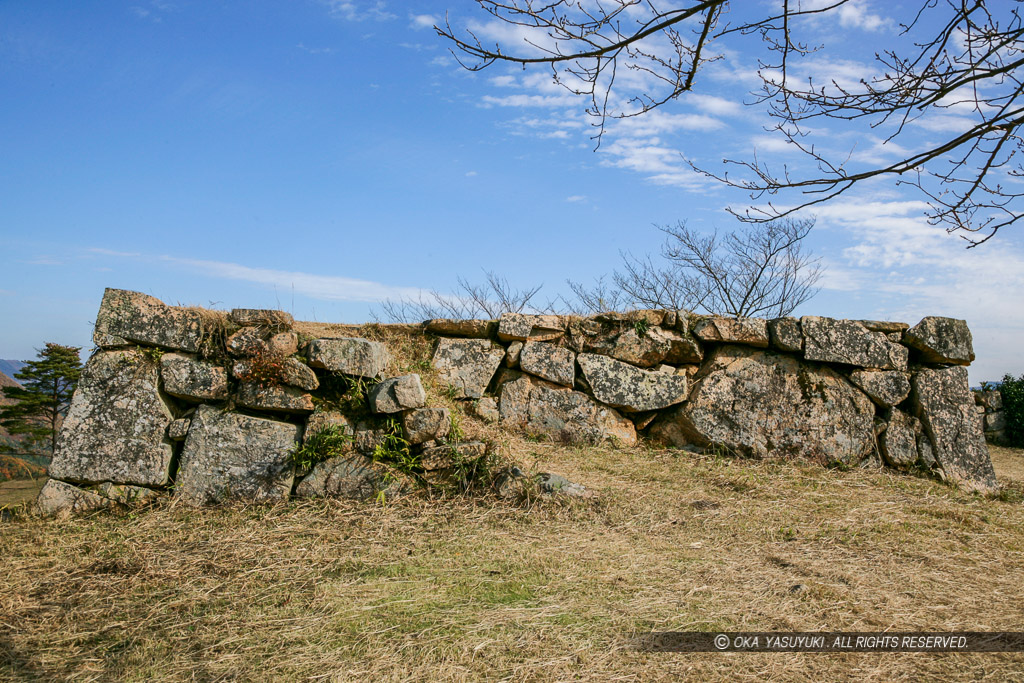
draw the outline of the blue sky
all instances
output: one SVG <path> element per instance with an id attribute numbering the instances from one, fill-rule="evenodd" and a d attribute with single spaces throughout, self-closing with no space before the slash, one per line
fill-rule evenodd
<path id="1" fill-rule="evenodd" d="M 465 0 L 407 3 L 374 0 L 267 2 L 9 0 L 0 4 L 0 292 L 0 357 L 25 359 L 48 341 L 90 347 L 91 325 L 105 286 L 143 291 L 170 303 L 239 307 L 281 307 L 301 319 L 356 322 L 369 320 L 383 298 L 454 289 L 458 275 L 477 282 L 490 269 L 522 287 L 544 283 L 543 299 L 566 293 L 565 279 L 589 281 L 616 268 L 621 251 L 656 252 L 662 237 L 655 227 L 685 219 L 692 228 L 735 227 L 724 206 L 744 206 L 749 198 L 690 172 L 681 155 L 713 167 L 723 157 L 759 156 L 797 165 L 800 159 L 764 131 L 763 111 L 744 104 L 756 82 L 756 42 L 723 43 L 723 59 L 706 68 L 696 94 L 644 117 L 613 123 L 596 152 L 583 102 L 551 83 L 548 73 L 495 66 L 478 74 L 461 70 L 430 26 L 448 13 L 453 26 L 471 26 L 486 39 L 520 39 Z M 883 180 L 815 210 L 817 225 L 807 243 L 827 268 L 822 292 L 796 313 L 917 322 L 924 314 L 966 318 L 973 331 L 978 359 L 971 369 L 972 382 L 1024 372 L 1024 237 L 1013 226 L 976 250 L 923 220 L 921 199 Z M 828 47 L 806 65 L 807 71 L 842 79 L 870 73 L 872 53 L 895 40 L 894 4 L 860 0 L 839 13 L 803 26 L 806 35 Z M 877 132 L 846 127 L 829 131 L 832 141 L 862 163 L 891 158 L 957 125 L 956 111 L 920 121 L 897 146 L 882 144 Z"/>

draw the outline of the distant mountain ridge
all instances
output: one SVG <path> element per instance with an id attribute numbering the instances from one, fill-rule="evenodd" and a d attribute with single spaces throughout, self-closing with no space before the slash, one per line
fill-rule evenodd
<path id="1" fill-rule="evenodd" d="M 24 361 L 4 359 L 0 359 L 0 372 L 15 381 L 14 374 L 20 371 L 26 364 Z"/>

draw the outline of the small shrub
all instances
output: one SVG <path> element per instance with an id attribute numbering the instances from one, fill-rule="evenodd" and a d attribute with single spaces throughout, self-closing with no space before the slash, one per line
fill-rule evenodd
<path id="1" fill-rule="evenodd" d="M 413 475 L 420 466 L 419 457 L 411 453 L 410 444 L 402 435 L 401 426 L 395 418 L 389 418 L 383 426 L 384 436 L 382 440 L 375 448 L 371 456 L 374 461 L 389 465 L 402 472 Z"/>
<path id="2" fill-rule="evenodd" d="M 353 439 L 352 435 L 345 432 L 344 428 L 338 425 L 330 425 L 306 438 L 302 445 L 293 450 L 291 454 L 291 461 L 299 470 L 310 470 L 318 464 L 331 458 L 343 455 L 350 450 Z"/>
<path id="3" fill-rule="evenodd" d="M 1016 447 L 1024 447 L 1024 375 L 1016 379 L 1012 375 L 1006 374 L 1003 379 L 1000 388 L 1005 416 L 1007 437 L 1010 444 Z"/>
<path id="4" fill-rule="evenodd" d="M 274 386 L 286 384 L 285 375 L 285 364 L 288 357 L 268 352 L 260 352 L 246 360 L 246 370 L 239 378 L 246 381 L 256 382 L 265 386 L 270 385 Z"/>

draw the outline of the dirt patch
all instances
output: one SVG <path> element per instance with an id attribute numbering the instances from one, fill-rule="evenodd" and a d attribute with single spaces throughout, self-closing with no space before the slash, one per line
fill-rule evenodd
<path id="1" fill-rule="evenodd" d="M 998 478 L 1024 483 L 1024 449 L 1003 447 L 993 445 L 989 445 L 989 451 L 996 474 Z"/>

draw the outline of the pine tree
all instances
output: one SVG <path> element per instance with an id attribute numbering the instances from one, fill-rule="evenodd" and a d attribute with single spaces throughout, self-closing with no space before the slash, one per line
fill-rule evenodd
<path id="1" fill-rule="evenodd" d="M 44 349 L 38 351 L 38 360 L 29 361 L 14 377 L 21 382 L 22 387 L 6 387 L 1 390 L 5 398 L 15 400 L 14 404 L 0 407 L 0 423 L 12 436 L 23 435 L 27 438 L 24 443 L 25 450 L 53 455 L 60 424 L 68 410 L 73 392 L 81 373 L 80 347 L 64 346 L 48 342 Z"/>

